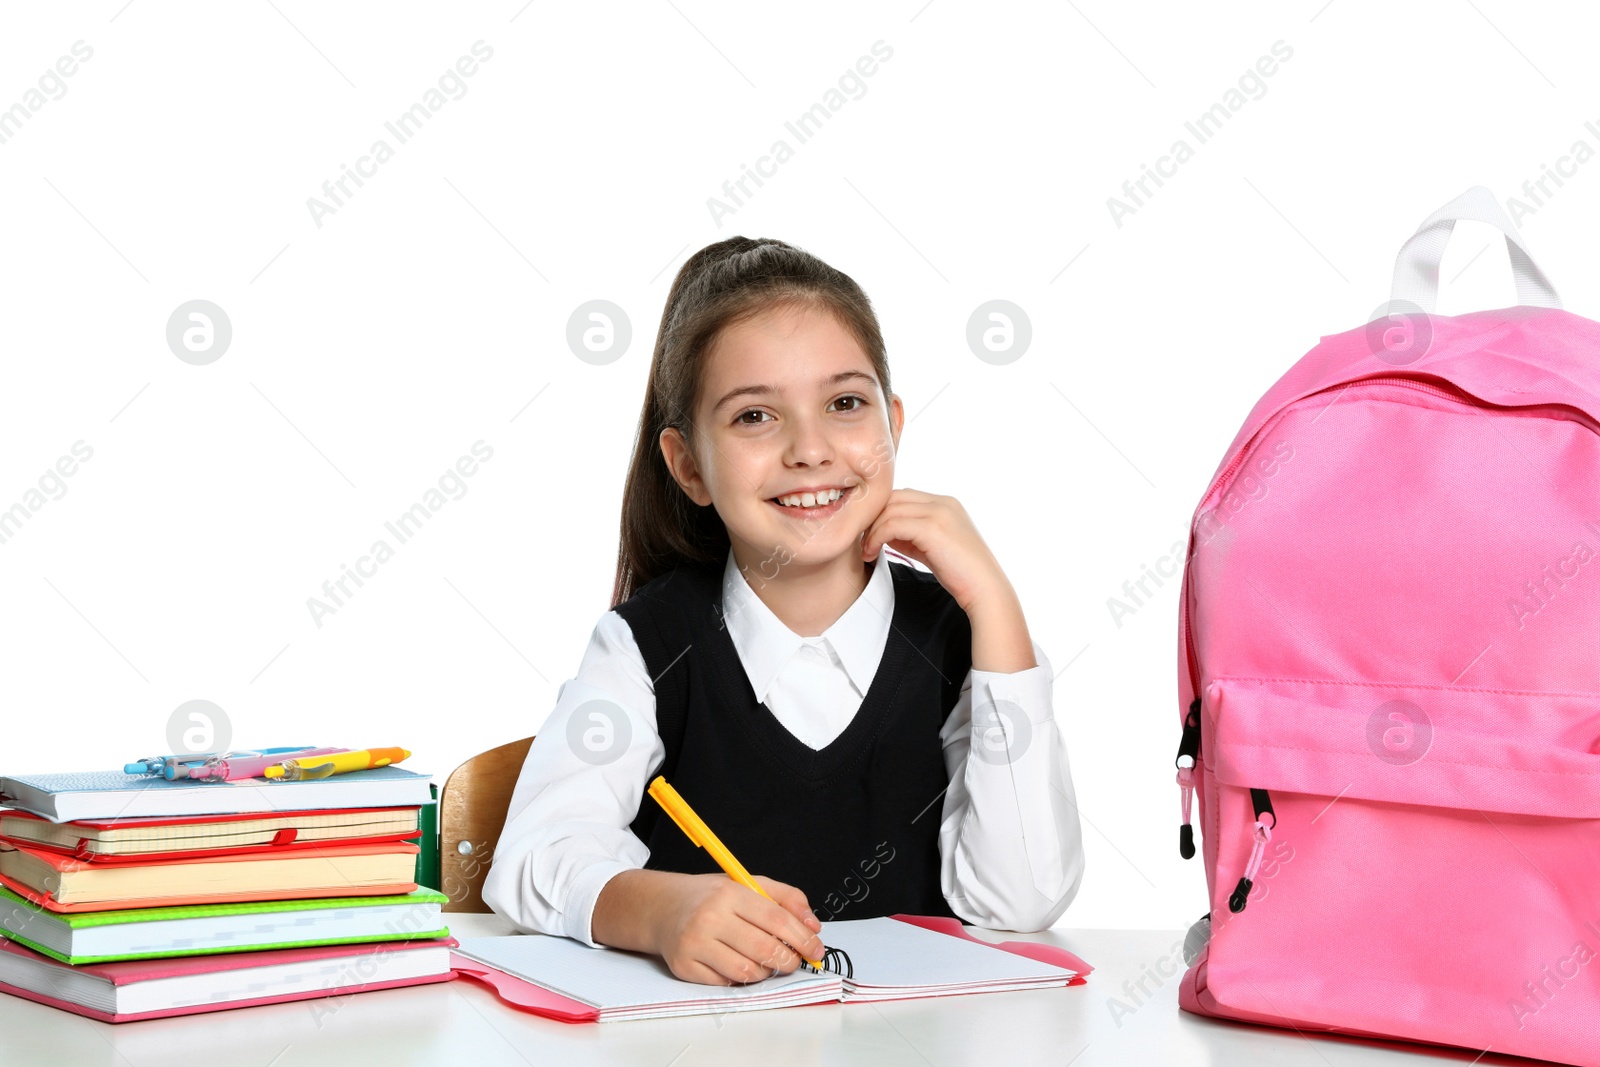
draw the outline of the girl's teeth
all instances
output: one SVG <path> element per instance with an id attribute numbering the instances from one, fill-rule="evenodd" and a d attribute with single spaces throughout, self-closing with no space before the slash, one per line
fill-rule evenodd
<path id="1" fill-rule="evenodd" d="M 840 498 L 843 494 L 843 490 L 832 489 L 817 493 L 805 493 L 777 498 L 781 506 L 801 507 L 808 508 L 818 506 L 825 506 Z"/>

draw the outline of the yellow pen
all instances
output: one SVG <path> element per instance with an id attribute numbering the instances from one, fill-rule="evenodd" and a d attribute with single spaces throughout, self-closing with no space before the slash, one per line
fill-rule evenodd
<path id="1" fill-rule="evenodd" d="M 648 792 L 696 846 L 704 848 L 730 877 L 767 898 L 772 899 L 760 886 L 743 866 L 665 779 L 658 774 L 648 788 Z M 820 972 L 823 968 L 823 962 L 802 957 L 809 965 Z"/>
<path id="2" fill-rule="evenodd" d="M 379 748 L 309 756 L 303 759 L 287 759 L 264 770 L 264 778 L 292 781 L 328 777 L 332 775 L 385 766 L 403 761 L 412 754 L 403 748 Z"/>

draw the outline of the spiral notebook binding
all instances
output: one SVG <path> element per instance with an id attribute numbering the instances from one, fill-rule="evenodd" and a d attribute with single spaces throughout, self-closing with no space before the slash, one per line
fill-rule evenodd
<path id="1" fill-rule="evenodd" d="M 843 950 L 824 946 L 825 951 L 821 962 L 823 966 L 820 970 L 802 959 L 800 966 L 805 970 L 815 973 L 834 973 L 846 978 L 853 978 L 853 968 L 849 955 Z"/>

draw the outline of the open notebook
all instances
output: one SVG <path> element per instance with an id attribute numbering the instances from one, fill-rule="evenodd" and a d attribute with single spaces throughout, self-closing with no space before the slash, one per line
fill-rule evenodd
<path id="1" fill-rule="evenodd" d="M 743 986 L 711 986 L 681 981 L 656 957 L 607 948 L 592 948 L 564 937 L 533 934 L 462 939 L 454 954 L 457 973 L 489 984 L 503 1000 L 525 1010 L 567 1021 L 607 1021 L 732 1012 L 836 1001 L 873 1001 L 1076 985 L 1091 968 L 1065 950 L 1032 943 L 1006 942 L 1003 947 L 969 938 L 955 921 L 905 916 L 823 923 L 821 937 L 827 947 L 841 951 L 850 959 L 846 974 L 797 971 Z"/>

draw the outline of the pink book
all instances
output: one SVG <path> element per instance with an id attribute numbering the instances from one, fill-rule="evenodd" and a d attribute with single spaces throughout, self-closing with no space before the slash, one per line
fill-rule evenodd
<path id="1" fill-rule="evenodd" d="M 355 993 L 453 979 L 450 950 L 458 944 L 453 938 L 327 946 L 70 966 L 0 938 L 0 991 L 102 1021 L 116 1023 Z"/>

